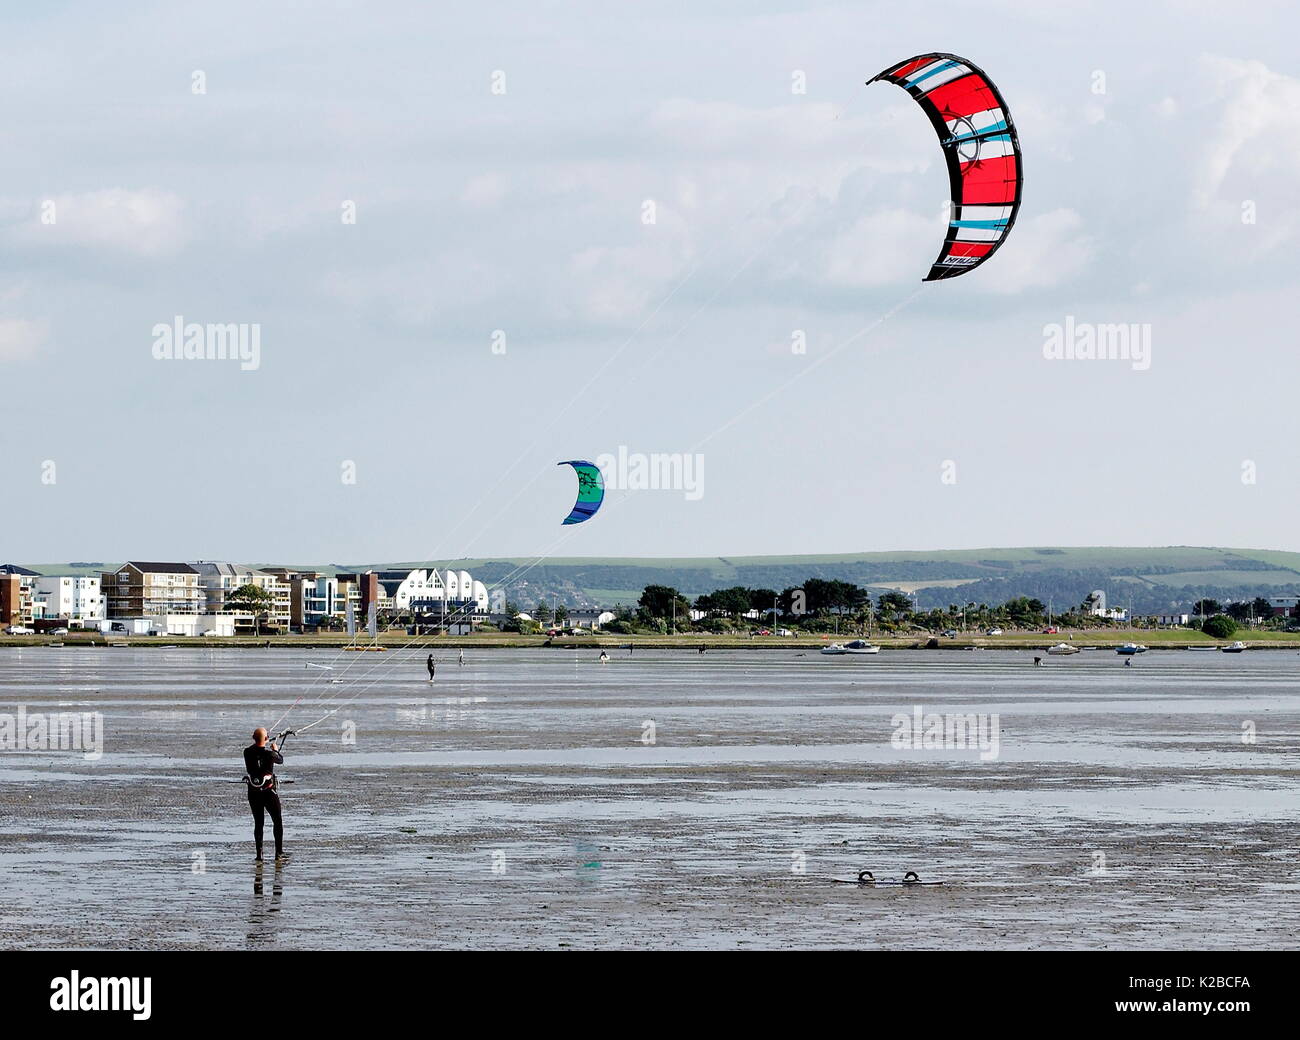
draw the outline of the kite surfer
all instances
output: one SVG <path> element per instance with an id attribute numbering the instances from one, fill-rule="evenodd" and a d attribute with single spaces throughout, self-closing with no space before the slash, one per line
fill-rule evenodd
<path id="1" fill-rule="evenodd" d="M 268 734 L 266 728 L 258 727 L 252 734 L 253 744 L 243 750 L 247 773 L 245 777 L 249 804 L 254 818 L 254 835 L 257 861 L 261 863 L 263 855 L 264 815 L 269 812 L 272 820 L 276 859 L 281 861 L 289 856 L 283 849 L 283 829 L 281 807 L 276 788 L 274 764 L 283 764 L 283 757 L 274 741 L 268 745 Z"/>
<path id="2" fill-rule="evenodd" d="M 435 679 L 435 664 L 433 655 L 430 653 L 427 658 L 426 665 L 429 678 L 428 680 L 431 684 Z"/>

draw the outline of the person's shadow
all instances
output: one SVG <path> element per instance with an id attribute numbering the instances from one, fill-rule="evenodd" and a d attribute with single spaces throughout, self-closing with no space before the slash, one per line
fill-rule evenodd
<path id="1" fill-rule="evenodd" d="M 269 901 L 264 893 L 264 863 L 256 862 L 253 884 L 253 897 L 250 903 L 248 920 L 249 928 L 247 935 L 249 949 L 265 949 L 267 943 L 274 943 L 277 932 L 275 915 L 280 913 L 283 890 L 281 864 L 277 861 L 275 865 Z"/>

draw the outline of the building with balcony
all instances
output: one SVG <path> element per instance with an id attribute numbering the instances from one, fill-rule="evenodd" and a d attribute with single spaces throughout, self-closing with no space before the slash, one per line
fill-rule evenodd
<path id="1" fill-rule="evenodd" d="M 0 626 L 18 625 L 23 626 L 29 625 L 35 618 L 35 583 L 40 577 L 38 572 L 12 564 L 0 565 Z"/>
<path id="2" fill-rule="evenodd" d="M 34 591 L 34 613 L 37 618 L 65 620 L 71 622 L 98 622 L 106 617 L 106 607 L 102 589 L 102 578 L 94 576 L 65 576 L 41 576 L 36 579 Z"/>
<path id="3" fill-rule="evenodd" d="M 204 599 L 204 614 L 233 614 L 236 628 L 252 630 L 273 629 L 286 632 L 290 630 L 292 614 L 292 584 L 284 571 L 265 570 L 225 562 L 195 561 L 191 565 L 197 575 Z M 264 609 L 255 616 L 244 604 L 234 602 L 233 595 L 239 588 L 250 585 L 264 590 L 270 597 Z"/>
<path id="4" fill-rule="evenodd" d="M 197 570 L 185 563 L 128 561 L 115 571 L 104 572 L 100 578 L 106 618 L 133 618 L 205 613 L 206 601 Z"/>

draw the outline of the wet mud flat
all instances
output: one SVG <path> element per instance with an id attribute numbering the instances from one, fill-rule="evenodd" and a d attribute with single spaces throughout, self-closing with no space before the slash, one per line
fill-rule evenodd
<path id="1" fill-rule="evenodd" d="M 1294 655 L 1148 654 L 1130 669 L 1100 650 L 1034 666 L 1025 652 L 889 653 L 861 660 L 792 654 L 640 652 L 600 665 L 589 652 L 506 650 L 446 656 L 434 685 L 424 681 L 423 654 L 348 655 L 330 651 L 103 650 L 92 657 L 39 647 L 7 654 L 0 671 L 0 712 L 101 712 L 105 744 L 101 759 L 66 751 L 0 751 L 0 946 L 7 948 L 346 948 L 1291 948 L 1300 926 L 1299 811 L 1300 683 Z M 289 737 L 282 777 L 290 862 L 255 866 L 240 754 L 251 730 L 288 710 Z M 898 718 L 916 713 L 998 716 L 997 757 L 979 748 L 897 747 Z M 917 888 L 833 884 L 864 869 L 891 880 L 911 870 L 944 886 Z"/>

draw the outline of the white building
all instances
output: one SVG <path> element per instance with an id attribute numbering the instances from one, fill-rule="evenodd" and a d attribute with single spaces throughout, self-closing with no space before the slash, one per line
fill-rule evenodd
<path id="1" fill-rule="evenodd" d="M 363 583 L 374 581 L 379 608 L 410 617 L 414 626 L 443 630 L 451 634 L 465 634 L 471 631 L 474 624 L 486 620 L 489 608 L 489 596 L 486 586 L 464 571 L 417 568 L 409 571 L 387 571 L 371 572 L 362 576 Z"/>
<path id="2" fill-rule="evenodd" d="M 474 580 L 469 572 L 449 570 L 442 572 L 432 568 L 407 571 L 377 571 L 382 607 L 399 611 L 436 609 L 439 613 L 462 608 L 477 608 L 477 612 L 487 612 L 490 598 L 483 582 Z"/>
<path id="3" fill-rule="evenodd" d="M 177 637 L 216 636 L 235 636 L 235 616 L 231 614 L 161 614 L 141 617 L 116 617 L 97 621 L 100 632 L 105 635 Z"/>
<path id="4" fill-rule="evenodd" d="M 293 605 L 293 625 L 299 629 L 304 625 L 320 625 L 325 618 L 346 618 L 350 604 L 355 616 L 360 616 L 360 590 L 354 575 L 343 578 L 312 573 L 299 575 L 290 580 L 296 599 Z"/>
<path id="5" fill-rule="evenodd" d="M 105 604 L 100 577 L 85 576 L 41 576 L 35 580 L 33 594 L 34 617 L 48 619 L 64 619 L 70 621 L 98 621 L 106 617 Z"/>
<path id="6" fill-rule="evenodd" d="M 190 564 L 199 575 L 198 581 L 204 595 L 204 613 L 211 615 L 233 613 L 236 627 L 243 628 L 266 627 L 289 631 L 292 611 L 292 587 L 290 582 L 280 575 L 241 565 L 219 562 L 198 561 Z M 248 609 L 234 608 L 229 604 L 230 595 L 244 585 L 255 585 L 270 594 L 271 598 L 257 620 Z"/>
<path id="7" fill-rule="evenodd" d="M 568 625 L 576 629 L 581 628 L 598 629 L 615 620 L 616 616 L 613 612 L 602 608 L 569 608 L 568 613 Z"/>

